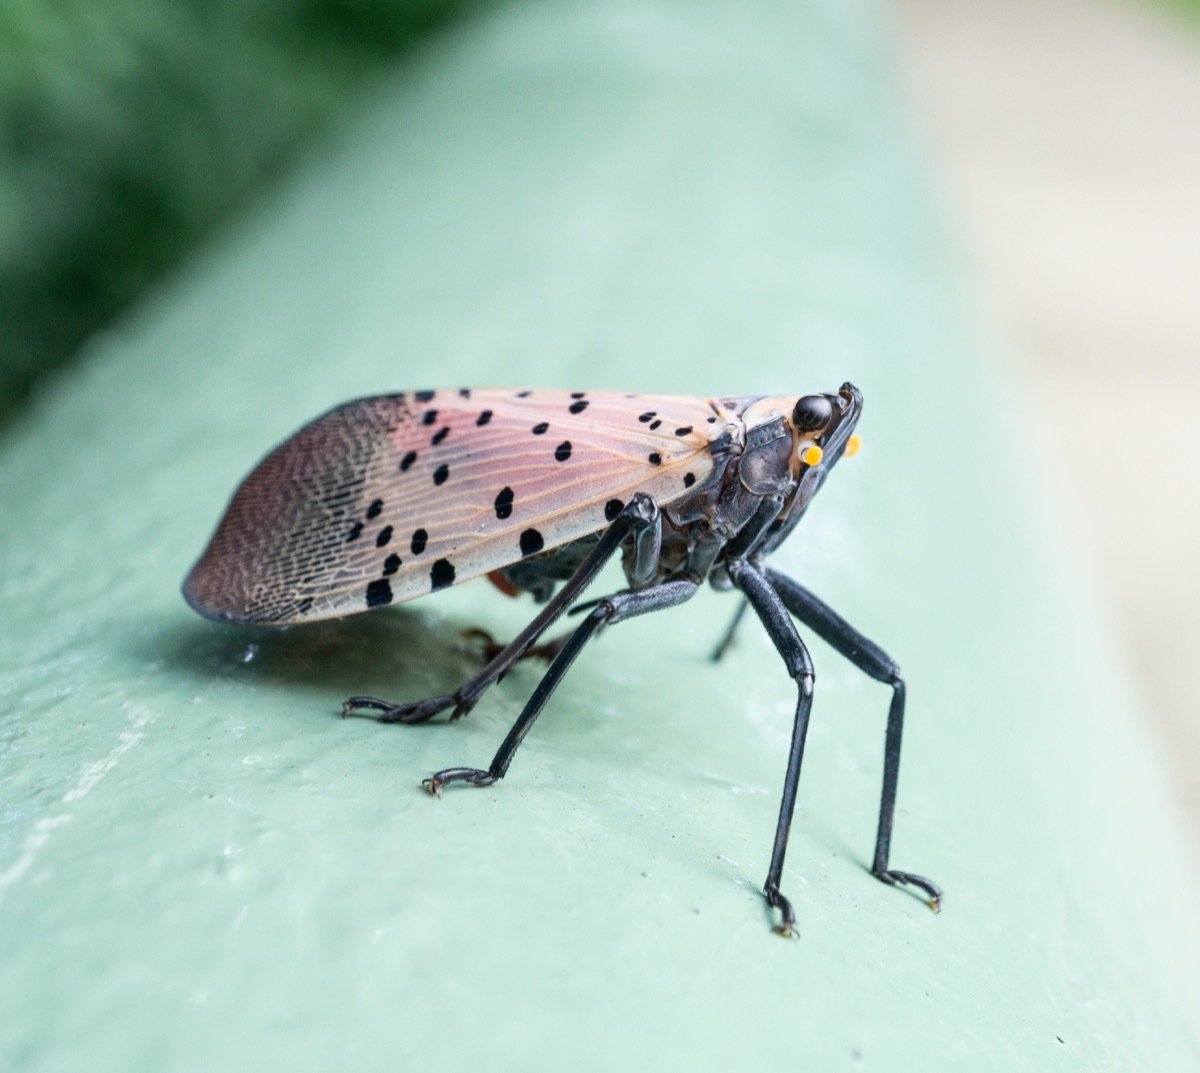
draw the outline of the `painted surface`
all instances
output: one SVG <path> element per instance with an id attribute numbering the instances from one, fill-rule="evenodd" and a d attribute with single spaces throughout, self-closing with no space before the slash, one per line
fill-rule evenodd
<path id="1" fill-rule="evenodd" d="M 871 7 L 761 3 L 512 6 L 447 38 L 387 85 L 309 169 L 41 398 L 0 447 L 0 751 L 0 1067 L 35 1070 L 534 1068 L 1149 1070 L 1190 1068 L 1200 1057 L 1185 985 L 1199 965 L 1192 875 L 1140 715 L 1038 491 L 1039 441 L 963 326 L 958 294 L 895 108 Z M 473 625 L 511 636 L 529 613 L 481 580 L 415 605 L 279 632 L 207 624 L 187 609 L 177 590 L 233 486 L 253 461 L 314 413 L 348 397 L 434 384 L 514 382 L 690 394 L 799 393 L 849 379 L 864 390 L 863 451 L 841 469 L 777 560 L 897 656 L 911 685 L 893 860 L 946 886 L 943 914 L 868 877 L 887 695 L 816 643 L 817 703 L 785 878 L 797 904 L 801 941 L 774 938 L 760 894 L 785 758 L 793 691 L 768 641 L 750 628 L 720 668 L 704 660 L 733 606 L 713 592 L 674 612 L 617 626 L 586 653 L 534 730 L 502 787 L 428 797 L 418 781 L 448 763 L 485 764 L 536 679 L 514 670 L 464 722 L 403 729 L 335 718 L 349 692 L 416 698 L 453 686 L 477 666 L 458 634 Z"/>

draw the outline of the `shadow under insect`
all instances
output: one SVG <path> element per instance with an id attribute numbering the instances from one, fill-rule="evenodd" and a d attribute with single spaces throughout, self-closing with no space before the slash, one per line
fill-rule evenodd
<path id="1" fill-rule="evenodd" d="M 273 685 L 310 694 L 332 715 L 339 712 L 345 697 L 368 689 L 398 696 L 421 697 L 450 688 L 477 671 L 484 658 L 481 640 L 466 636 L 468 625 L 404 607 L 382 613 L 273 629 L 179 622 L 164 641 L 164 657 L 195 678 L 258 686 Z"/>

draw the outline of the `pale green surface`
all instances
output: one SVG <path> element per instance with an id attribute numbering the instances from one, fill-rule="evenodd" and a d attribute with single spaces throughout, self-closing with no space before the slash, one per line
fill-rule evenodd
<path id="1" fill-rule="evenodd" d="M 1182 982 L 1198 968 L 1194 875 L 1120 663 L 1040 514 L 1036 450 L 968 338 L 894 106 L 869 6 L 677 3 L 514 5 L 429 48 L 418 69 L 388 84 L 325 158 L 46 395 L 4 444 L 0 467 L 1 628 L 0 1068 L 41 1070 L 420 1069 L 1188 1070 L 1200 1056 Z M 581 659 L 499 788 L 424 796 L 418 779 L 447 763 L 485 764 L 536 679 L 514 671 L 465 723 L 402 730 L 334 717 L 347 691 L 418 697 L 451 685 L 475 666 L 456 638 L 470 624 L 513 633 L 530 609 L 476 584 L 411 607 L 288 632 L 238 630 L 197 620 L 176 592 L 235 482 L 267 447 L 328 405 L 359 393 L 442 384 L 521 383 L 706 393 L 829 390 L 850 377 L 866 392 L 865 451 L 839 469 L 804 528 L 777 557 L 896 654 L 912 685 L 894 864 L 930 874 L 949 890 L 942 915 L 867 876 L 887 694 L 814 642 L 819 694 L 785 885 L 797 902 L 802 941 L 775 939 L 760 897 L 791 715 L 793 690 L 762 633 L 751 627 L 721 668 L 704 661 L 734 602 L 706 591 L 690 607 L 616 628 Z"/>

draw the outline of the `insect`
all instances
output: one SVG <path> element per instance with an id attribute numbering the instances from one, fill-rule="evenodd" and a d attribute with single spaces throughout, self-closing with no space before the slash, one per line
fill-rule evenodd
<path id="1" fill-rule="evenodd" d="M 446 710 L 457 720 L 573 606 L 607 561 L 620 552 L 627 587 L 590 604 L 574 632 L 550 647 L 550 664 L 487 770 L 458 767 L 441 770 L 422 783 L 435 796 L 449 783 L 489 786 L 504 776 L 522 740 L 580 651 L 600 628 L 687 602 L 705 580 L 719 590 L 739 590 L 744 599 L 717 656 L 723 652 L 747 605 L 755 611 L 798 689 L 794 723 L 778 821 L 764 892 L 769 906 L 780 912 L 776 932 L 795 935 L 795 912 L 779 888 L 813 700 L 813 665 L 793 618 L 826 641 L 867 675 L 893 688 L 885 737 L 883 785 L 872 873 L 886 884 L 915 886 L 937 910 L 942 891 L 927 878 L 888 867 L 906 690 L 896 662 L 808 590 L 765 564 L 767 557 L 798 524 L 833 465 L 856 449 L 862 395 L 847 383 L 836 393 L 786 397 L 705 398 L 513 389 L 417 391 L 362 399 L 333 408 L 272 451 L 238 488 L 210 543 L 182 586 L 187 603 L 207 618 L 233 623 L 280 625 L 327 619 L 407 601 L 486 574 L 506 594 L 530 593 L 543 606 L 525 629 L 452 693 L 401 704 L 359 695 L 346 700 L 342 713 L 369 712 L 384 723 L 418 723 Z"/>

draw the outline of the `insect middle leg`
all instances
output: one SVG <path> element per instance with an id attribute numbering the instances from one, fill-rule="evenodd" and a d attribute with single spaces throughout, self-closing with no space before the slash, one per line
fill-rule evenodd
<path id="1" fill-rule="evenodd" d="M 691 579 L 680 579 L 662 583 L 642 590 L 622 592 L 600 600 L 570 636 L 539 683 L 487 769 L 459 768 L 445 769 L 424 780 L 423 786 L 438 797 L 446 783 L 463 782 L 478 786 L 490 785 L 504 776 L 518 747 L 563 677 L 587 642 L 602 627 L 644 614 L 678 605 L 691 598 L 698 589 L 698 583 Z"/>
<path id="2" fill-rule="evenodd" d="M 906 691 L 899 667 L 886 652 L 856 630 L 820 599 L 793 580 L 768 568 L 765 572 L 766 579 L 790 612 L 871 678 L 891 686 L 893 690 L 886 729 L 883 782 L 872 874 L 884 882 L 893 885 L 912 885 L 926 892 L 935 911 L 940 908 L 942 891 L 936 884 L 922 876 L 889 868 L 890 845 L 897 792 Z"/>
<path id="3" fill-rule="evenodd" d="M 814 674 L 812 661 L 780 597 L 760 571 L 745 560 L 736 560 L 728 564 L 729 576 L 759 617 L 797 686 L 798 693 L 790 751 L 770 865 L 764 891 L 769 906 L 780 909 L 781 920 L 774 930 L 785 937 L 795 937 L 795 914 L 791 903 L 780 891 L 782 872 L 795 805 L 799 779 L 812 705 Z"/>
<path id="4" fill-rule="evenodd" d="M 653 554 L 656 560 L 661 540 L 661 512 L 651 496 L 639 493 L 631 498 L 571 577 L 515 639 L 492 657 L 483 669 L 453 692 L 416 702 L 397 704 L 369 696 L 352 696 L 343 703 L 342 716 L 362 710 L 379 712 L 378 719 L 382 722 L 416 723 L 425 721 L 441 711 L 452 709 L 451 719 L 458 718 L 471 710 L 488 687 L 505 674 L 582 593 L 627 538 L 634 537 L 637 570 L 644 568 L 643 560 Z"/>

